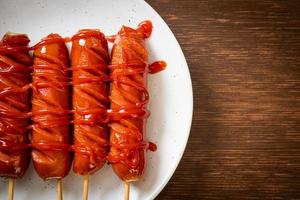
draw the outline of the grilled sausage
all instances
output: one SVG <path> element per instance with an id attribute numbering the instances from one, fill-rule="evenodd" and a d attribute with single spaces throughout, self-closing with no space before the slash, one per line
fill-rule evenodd
<path id="1" fill-rule="evenodd" d="M 30 67 L 32 63 L 32 59 L 28 53 L 29 49 L 28 48 L 29 38 L 23 34 L 15 34 L 7 33 L 0 42 L 0 120 L 0 176 L 19 178 L 23 176 L 29 164 L 30 158 L 30 153 L 28 147 L 28 134 L 27 127 L 30 122 L 30 117 L 28 113 L 30 110 L 30 95 L 29 91 L 30 75 Z"/>
<path id="2" fill-rule="evenodd" d="M 109 61 L 108 46 L 104 36 L 100 31 L 91 29 L 83 29 L 73 36 L 72 41 L 71 61 L 73 74 L 73 93 L 74 127 L 74 162 L 73 169 L 76 174 L 85 175 L 93 173 L 102 167 L 105 161 L 108 151 L 108 130 L 105 121 L 105 114 L 108 107 L 108 102 L 107 87 L 105 81 L 107 78 L 108 67 Z"/>
<path id="3" fill-rule="evenodd" d="M 69 149 L 70 140 L 69 113 L 70 106 L 69 95 L 70 91 L 68 81 L 69 81 L 68 70 L 69 65 L 68 52 L 65 44 L 63 38 L 57 34 L 50 34 L 34 47 L 34 61 L 32 79 L 33 94 L 32 95 L 32 119 L 33 123 L 32 128 L 31 141 L 33 149 L 32 154 L 33 163 L 36 171 L 40 177 L 44 179 L 59 178 L 65 177 L 69 172 L 71 163 L 71 159 Z"/>
<path id="4" fill-rule="evenodd" d="M 111 72 L 111 77 L 112 81 L 110 87 L 111 112 L 110 135 L 110 140 L 111 148 L 108 158 L 116 174 L 124 181 L 128 182 L 133 181 L 137 181 L 143 173 L 145 164 L 144 151 L 148 144 L 143 141 L 143 137 L 145 121 L 145 117 L 147 116 L 147 111 L 145 107 L 148 101 L 148 93 L 146 89 L 146 78 L 145 74 L 147 66 L 148 53 L 144 45 L 144 39 L 150 36 L 152 28 L 151 22 L 147 21 L 139 26 L 137 30 L 124 26 L 122 28 L 116 36 L 112 51 Z"/>

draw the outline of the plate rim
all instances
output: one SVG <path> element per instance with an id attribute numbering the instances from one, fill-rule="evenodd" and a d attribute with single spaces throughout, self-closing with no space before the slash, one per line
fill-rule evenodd
<path id="1" fill-rule="evenodd" d="M 158 12 L 147 2 L 143 0 L 144 1 L 136 1 L 139 3 L 144 3 L 145 6 L 152 12 L 156 14 L 154 17 L 156 17 L 161 23 L 165 24 L 169 34 L 174 38 L 171 38 L 175 41 L 174 45 L 179 49 L 180 53 L 180 58 L 185 66 L 184 71 L 187 76 L 187 87 L 189 96 L 187 100 L 188 101 L 187 106 L 190 111 L 188 120 L 186 118 L 187 127 L 185 128 L 186 130 L 184 141 L 184 144 L 181 153 L 177 158 L 176 163 L 168 175 L 169 176 L 166 176 L 164 180 L 162 180 L 158 188 L 159 189 L 154 190 L 149 196 L 150 199 L 153 199 L 158 196 L 165 187 L 170 180 L 174 174 L 180 163 L 186 150 L 187 145 L 190 134 L 192 124 L 193 114 L 193 106 L 194 108 L 193 101 L 193 92 L 192 81 L 187 61 L 186 60 L 185 56 L 181 47 L 176 37 L 168 25 Z"/>

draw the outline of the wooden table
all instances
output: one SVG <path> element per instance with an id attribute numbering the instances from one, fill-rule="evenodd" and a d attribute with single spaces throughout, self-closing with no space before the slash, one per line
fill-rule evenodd
<path id="1" fill-rule="evenodd" d="M 175 174 L 157 199 L 167 200 L 224 199 L 300 199 L 300 1 L 240 0 L 150 0 L 148 1 L 167 22 L 179 41 L 186 57 L 192 77 L 194 96 L 194 115 L 191 133 L 185 154 Z"/>

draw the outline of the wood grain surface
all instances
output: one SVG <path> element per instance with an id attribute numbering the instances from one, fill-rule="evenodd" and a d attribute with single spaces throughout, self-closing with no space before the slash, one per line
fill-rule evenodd
<path id="1" fill-rule="evenodd" d="M 234 0 L 185 0 L 148 0 L 147 2 L 164 18 L 176 36 L 186 57 L 192 77 L 194 96 L 194 113 L 191 133 L 185 154 L 170 182 L 156 199 L 163 200 L 226 199 L 300 199 L 300 1 Z"/>

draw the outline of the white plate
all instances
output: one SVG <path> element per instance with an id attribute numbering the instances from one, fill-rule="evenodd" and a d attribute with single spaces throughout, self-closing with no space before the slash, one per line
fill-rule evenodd
<path id="1" fill-rule="evenodd" d="M 27 33 L 31 39 L 33 44 L 41 38 L 52 32 L 56 32 L 64 36 L 70 36 L 83 28 L 99 28 L 107 35 L 116 33 L 122 25 L 128 25 L 134 27 L 143 20 L 149 19 L 153 22 L 154 28 L 151 38 L 147 42 L 150 53 L 150 61 L 165 60 L 168 64 L 167 69 L 159 74 L 149 76 L 149 83 L 150 99 L 149 108 L 152 113 L 148 121 L 146 139 L 155 142 L 158 146 L 158 152 L 147 152 L 147 167 L 144 175 L 140 181 L 131 185 L 131 200 L 137 199 L 141 200 L 154 199 L 167 183 L 174 172 L 183 154 L 188 138 L 191 124 L 193 103 L 191 80 L 187 64 L 180 47 L 173 34 L 160 16 L 145 2 L 141 0 L 117 0 L 113 1 L 91 0 L 75 0 L 71 1 L 65 0 L 34 0 L 30 1 L 20 0 L 0 0 L 0 37 L 7 31 L 23 33 Z M 39 200 L 43 199 L 52 200 L 57 199 L 55 181 L 49 181 L 45 182 L 38 177 L 31 166 L 22 180 L 15 181 L 15 200 Z M 106 166 L 90 178 L 90 184 L 89 199 L 114 200 L 123 199 L 123 185 L 113 172 L 110 166 Z M 81 200 L 82 192 L 82 177 L 76 176 L 71 172 L 69 176 L 63 180 L 64 200 Z M 0 199 L 7 199 L 7 180 L 2 179 L 0 185 Z"/>

